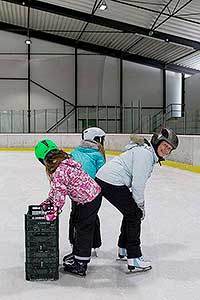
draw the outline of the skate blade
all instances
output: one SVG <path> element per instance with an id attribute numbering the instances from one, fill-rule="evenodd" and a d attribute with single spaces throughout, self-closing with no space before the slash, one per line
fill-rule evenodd
<path id="1" fill-rule="evenodd" d="M 127 262 L 127 258 L 125 257 L 123 258 L 116 258 L 116 261 L 119 262 Z"/>
<path id="2" fill-rule="evenodd" d="M 142 273 L 148 271 L 152 269 L 152 266 L 144 268 L 136 268 L 132 270 L 128 270 L 127 274 Z"/>
<path id="3" fill-rule="evenodd" d="M 83 274 L 73 273 L 66 270 L 65 267 L 61 267 L 63 268 L 60 268 L 60 272 L 63 274 L 68 274 L 75 277 L 80 277 L 85 278 L 86 276 L 86 274 Z"/>
<path id="4" fill-rule="evenodd" d="M 93 258 L 97 258 L 98 256 L 98 255 L 97 251 L 92 251 L 91 256 Z"/>

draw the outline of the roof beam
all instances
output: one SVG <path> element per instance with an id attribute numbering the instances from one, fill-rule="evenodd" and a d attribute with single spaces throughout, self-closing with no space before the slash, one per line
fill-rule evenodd
<path id="1" fill-rule="evenodd" d="M 166 70 L 173 71 L 175 72 L 187 74 L 194 75 L 198 73 L 200 73 L 200 71 L 193 69 L 188 68 L 180 66 L 181 65 L 170 64 L 170 63 L 166 65 Z M 189 71 L 192 70 L 192 72 Z"/>
<path id="2" fill-rule="evenodd" d="M 173 0 L 169 0 L 164 6 L 163 8 L 158 15 L 154 21 L 151 27 L 151 31 L 153 31 L 156 24 L 162 14 L 165 10 L 165 9 L 170 7 L 168 7 L 169 5 Z"/>
<path id="3" fill-rule="evenodd" d="M 80 20 L 86 22 L 96 24 L 107 27 L 122 31 L 123 32 L 136 33 L 147 36 L 151 36 L 156 38 L 162 40 L 174 43 L 191 47 L 195 49 L 200 50 L 200 42 L 199 42 L 181 37 L 172 35 L 157 31 L 152 32 L 150 29 L 117 21 L 90 14 L 60 6 L 36 0 L 32 1 L 24 0 L 25 1 L 15 0 L 2 0 L 4 1 L 14 3 L 23 6 L 22 2 L 25 3 L 25 6 L 29 6 L 34 9 L 48 12 L 54 14 L 61 15 L 65 17 L 68 17 Z"/>
<path id="4" fill-rule="evenodd" d="M 74 47 L 91 52 L 99 53 L 100 54 L 113 57 L 120 58 L 124 60 L 133 62 L 153 67 L 157 68 L 162 69 L 166 68 L 166 65 L 164 63 L 157 60 L 126 52 L 122 52 L 122 51 L 93 44 L 81 41 L 79 41 L 51 34 L 44 32 L 39 31 L 30 29 L 30 38 L 34 38 L 49 41 L 55 43 L 61 44 L 67 46 Z M 27 33 L 27 29 L 23 27 L 0 22 L 0 30 L 8 31 L 26 36 Z M 167 70 L 171 70 L 175 72 L 180 72 L 189 74 L 193 75 L 200 72 L 200 71 L 171 64 L 167 66 Z"/>
<path id="5" fill-rule="evenodd" d="M 190 3 L 192 2 L 192 0 L 188 0 L 187 2 L 178 9 L 175 11 L 169 16 L 165 19 L 155 26 L 154 26 L 153 30 L 157 29 L 159 27 L 163 24 L 167 22 L 169 19 L 173 17 L 180 11 Z"/>

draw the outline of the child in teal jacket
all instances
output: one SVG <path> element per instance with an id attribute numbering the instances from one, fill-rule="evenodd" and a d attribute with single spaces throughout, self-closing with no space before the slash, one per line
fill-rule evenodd
<path id="1" fill-rule="evenodd" d="M 104 145 L 105 133 L 102 129 L 95 127 L 90 127 L 92 128 L 85 129 L 82 134 L 82 140 L 79 146 L 72 151 L 71 155 L 75 161 L 82 163 L 82 169 L 94 179 L 98 170 L 105 164 L 105 156 Z M 72 206 L 70 215 L 69 226 L 69 240 L 73 248 L 74 242 L 74 225 L 77 221 L 79 216 L 79 210 L 81 209 L 81 205 L 77 205 L 76 203 L 72 202 Z M 95 249 L 99 248 L 101 245 L 100 222 L 99 218 L 97 215 L 95 230 L 94 238 L 92 247 Z M 64 257 L 63 260 L 64 263 L 73 256 L 73 250 L 72 253 Z M 97 255 L 96 250 L 94 255 Z"/>

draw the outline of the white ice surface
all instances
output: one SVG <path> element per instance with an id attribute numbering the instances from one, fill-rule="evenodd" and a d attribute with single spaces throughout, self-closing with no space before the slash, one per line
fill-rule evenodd
<path id="1" fill-rule="evenodd" d="M 200 175 L 164 166 L 155 168 L 153 174 L 146 187 L 146 218 L 142 225 L 142 247 L 144 256 L 152 261 L 153 269 L 147 273 L 127 275 L 126 264 L 116 263 L 117 244 L 121 215 L 104 198 L 100 213 L 103 243 L 98 258 L 93 259 L 88 268 L 88 274 L 86 278 L 78 278 L 71 275 L 60 273 L 59 281 L 29 282 L 24 279 L 24 215 L 29 204 L 38 204 L 45 198 L 49 188 L 44 169 L 36 160 L 32 152 L 0 152 L 0 161 L 1 175 L 0 179 L 1 201 L 1 210 L 0 225 L 1 229 L 0 250 L 0 300 L 23 300 L 42 299 L 47 300 L 62 299 L 99 300 L 116 299 L 123 300 L 127 299 L 142 300 L 146 299 L 159 300 L 200 300 L 200 294 Z M 60 263 L 63 256 L 71 250 L 67 238 L 70 201 L 67 201 L 60 219 Z"/>

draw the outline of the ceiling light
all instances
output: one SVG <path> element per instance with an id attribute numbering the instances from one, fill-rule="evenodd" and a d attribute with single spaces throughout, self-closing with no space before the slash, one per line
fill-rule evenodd
<path id="1" fill-rule="evenodd" d="M 151 30 L 149 32 L 149 36 L 152 36 L 154 32 Z"/>
<path id="2" fill-rule="evenodd" d="M 99 8 L 101 10 L 106 10 L 108 8 L 106 2 L 103 0 L 100 5 Z"/>

